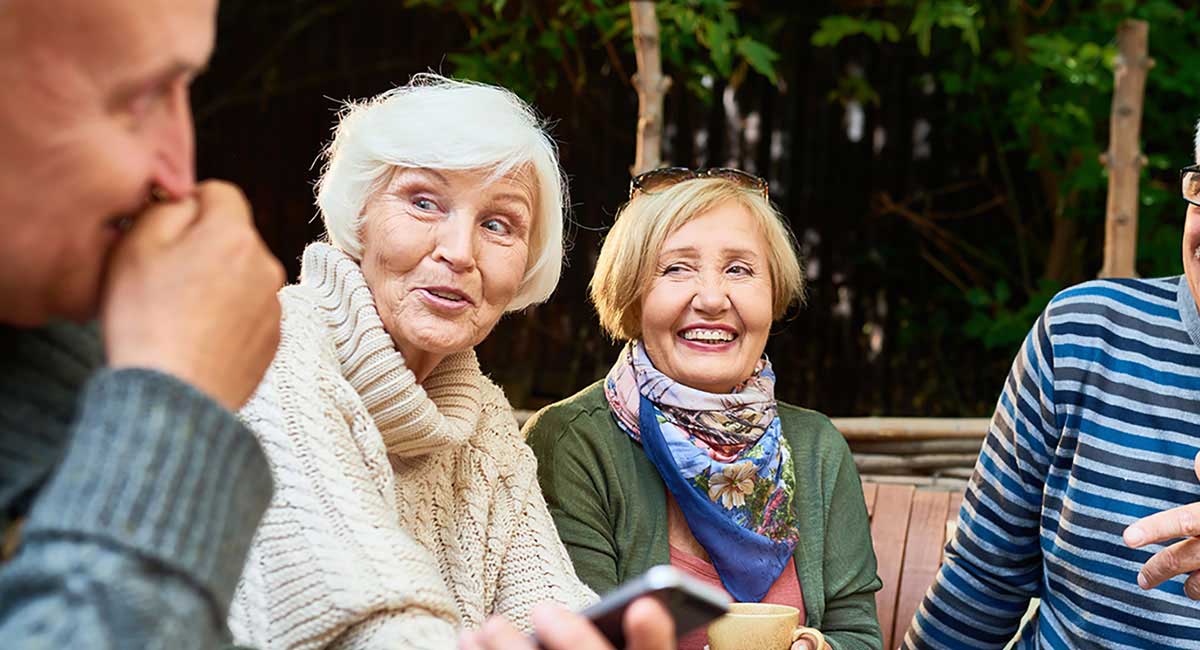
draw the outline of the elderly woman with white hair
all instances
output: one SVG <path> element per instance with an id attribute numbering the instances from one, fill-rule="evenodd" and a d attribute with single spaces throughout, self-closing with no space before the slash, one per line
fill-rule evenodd
<path id="1" fill-rule="evenodd" d="M 283 318 L 280 349 L 265 379 L 241 414 L 263 442 L 278 487 L 258 532 L 233 604 L 230 626 L 238 642 L 262 648 L 452 647 L 463 630 L 479 629 L 494 614 L 529 632 L 534 605 L 547 600 L 576 609 L 596 598 L 576 577 L 537 486 L 535 462 L 502 391 L 482 374 L 473 349 L 505 314 L 547 299 L 560 277 L 565 190 L 554 146 L 527 105 L 504 89 L 420 74 L 411 84 L 349 108 L 340 120 L 318 188 L 318 202 L 330 243 L 313 243 L 304 251 L 300 282 L 281 291 Z"/>

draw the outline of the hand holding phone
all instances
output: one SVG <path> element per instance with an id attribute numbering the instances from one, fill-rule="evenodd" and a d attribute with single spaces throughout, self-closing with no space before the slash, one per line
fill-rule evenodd
<path id="1" fill-rule="evenodd" d="M 532 619 L 536 632 L 532 638 L 521 635 L 509 622 L 500 617 L 489 619 L 479 631 L 465 633 L 460 639 L 460 650 L 608 650 L 674 650 L 677 640 L 692 630 L 728 612 L 729 598 L 724 593 L 688 576 L 677 569 L 664 565 L 652 568 L 641 576 L 619 587 L 602 598 L 599 602 L 576 614 L 549 604 L 535 608 Z"/>
<path id="2" fill-rule="evenodd" d="M 641 576 L 622 585 L 605 596 L 596 604 L 584 609 L 581 613 L 593 623 L 616 649 L 624 648 L 626 643 L 623 625 L 626 610 L 636 599 L 646 596 L 655 598 L 667 609 L 674 622 L 675 636 L 678 640 L 694 629 L 711 621 L 727 612 L 730 600 L 726 594 L 689 576 L 672 566 L 661 565 L 653 567 Z"/>
<path id="3" fill-rule="evenodd" d="M 586 617 L 553 603 L 544 603 L 535 607 L 531 615 L 531 623 L 542 641 L 541 646 L 534 636 L 526 636 L 500 615 L 486 620 L 480 629 L 462 633 L 457 650 L 536 650 L 539 646 L 543 650 L 614 650 L 613 646 Z M 676 646 L 671 618 L 665 607 L 653 597 L 643 597 L 630 604 L 623 624 L 629 641 L 624 650 L 675 650 Z"/>

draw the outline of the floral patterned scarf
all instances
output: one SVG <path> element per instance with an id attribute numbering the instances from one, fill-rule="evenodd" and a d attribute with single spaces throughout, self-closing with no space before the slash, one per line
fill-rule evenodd
<path id="1" fill-rule="evenodd" d="M 639 340 L 627 344 L 605 380 L 605 395 L 619 427 L 643 446 L 683 513 L 693 535 L 709 555 L 726 589 L 738 602 L 759 602 L 789 562 L 798 539 L 797 523 L 792 508 L 795 485 L 790 449 L 782 435 L 774 393 L 775 376 L 767 358 L 760 360 L 751 378 L 727 394 L 708 393 L 680 384 L 655 369 Z"/>

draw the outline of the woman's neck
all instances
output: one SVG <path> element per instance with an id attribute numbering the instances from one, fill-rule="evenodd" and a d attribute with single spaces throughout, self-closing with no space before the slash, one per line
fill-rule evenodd
<path id="1" fill-rule="evenodd" d="M 413 373 L 418 384 L 423 384 L 425 380 L 447 355 L 435 353 L 419 349 L 404 341 L 395 341 L 397 349 L 404 358 L 404 363 Z"/>

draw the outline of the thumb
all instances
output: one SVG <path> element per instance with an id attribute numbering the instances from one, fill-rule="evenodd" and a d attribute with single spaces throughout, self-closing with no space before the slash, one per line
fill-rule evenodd
<path id="1" fill-rule="evenodd" d="M 628 650 L 673 650 L 675 646 L 675 626 L 670 614 L 659 601 L 651 597 L 643 597 L 634 602 L 627 611 L 623 623 Z"/>
<path id="2" fill-rule="evenodd" d="M 1194 468 L 1198 479 L 1200 479 L 1200 451 L 1195 458 L 1194 463 Z"/>

